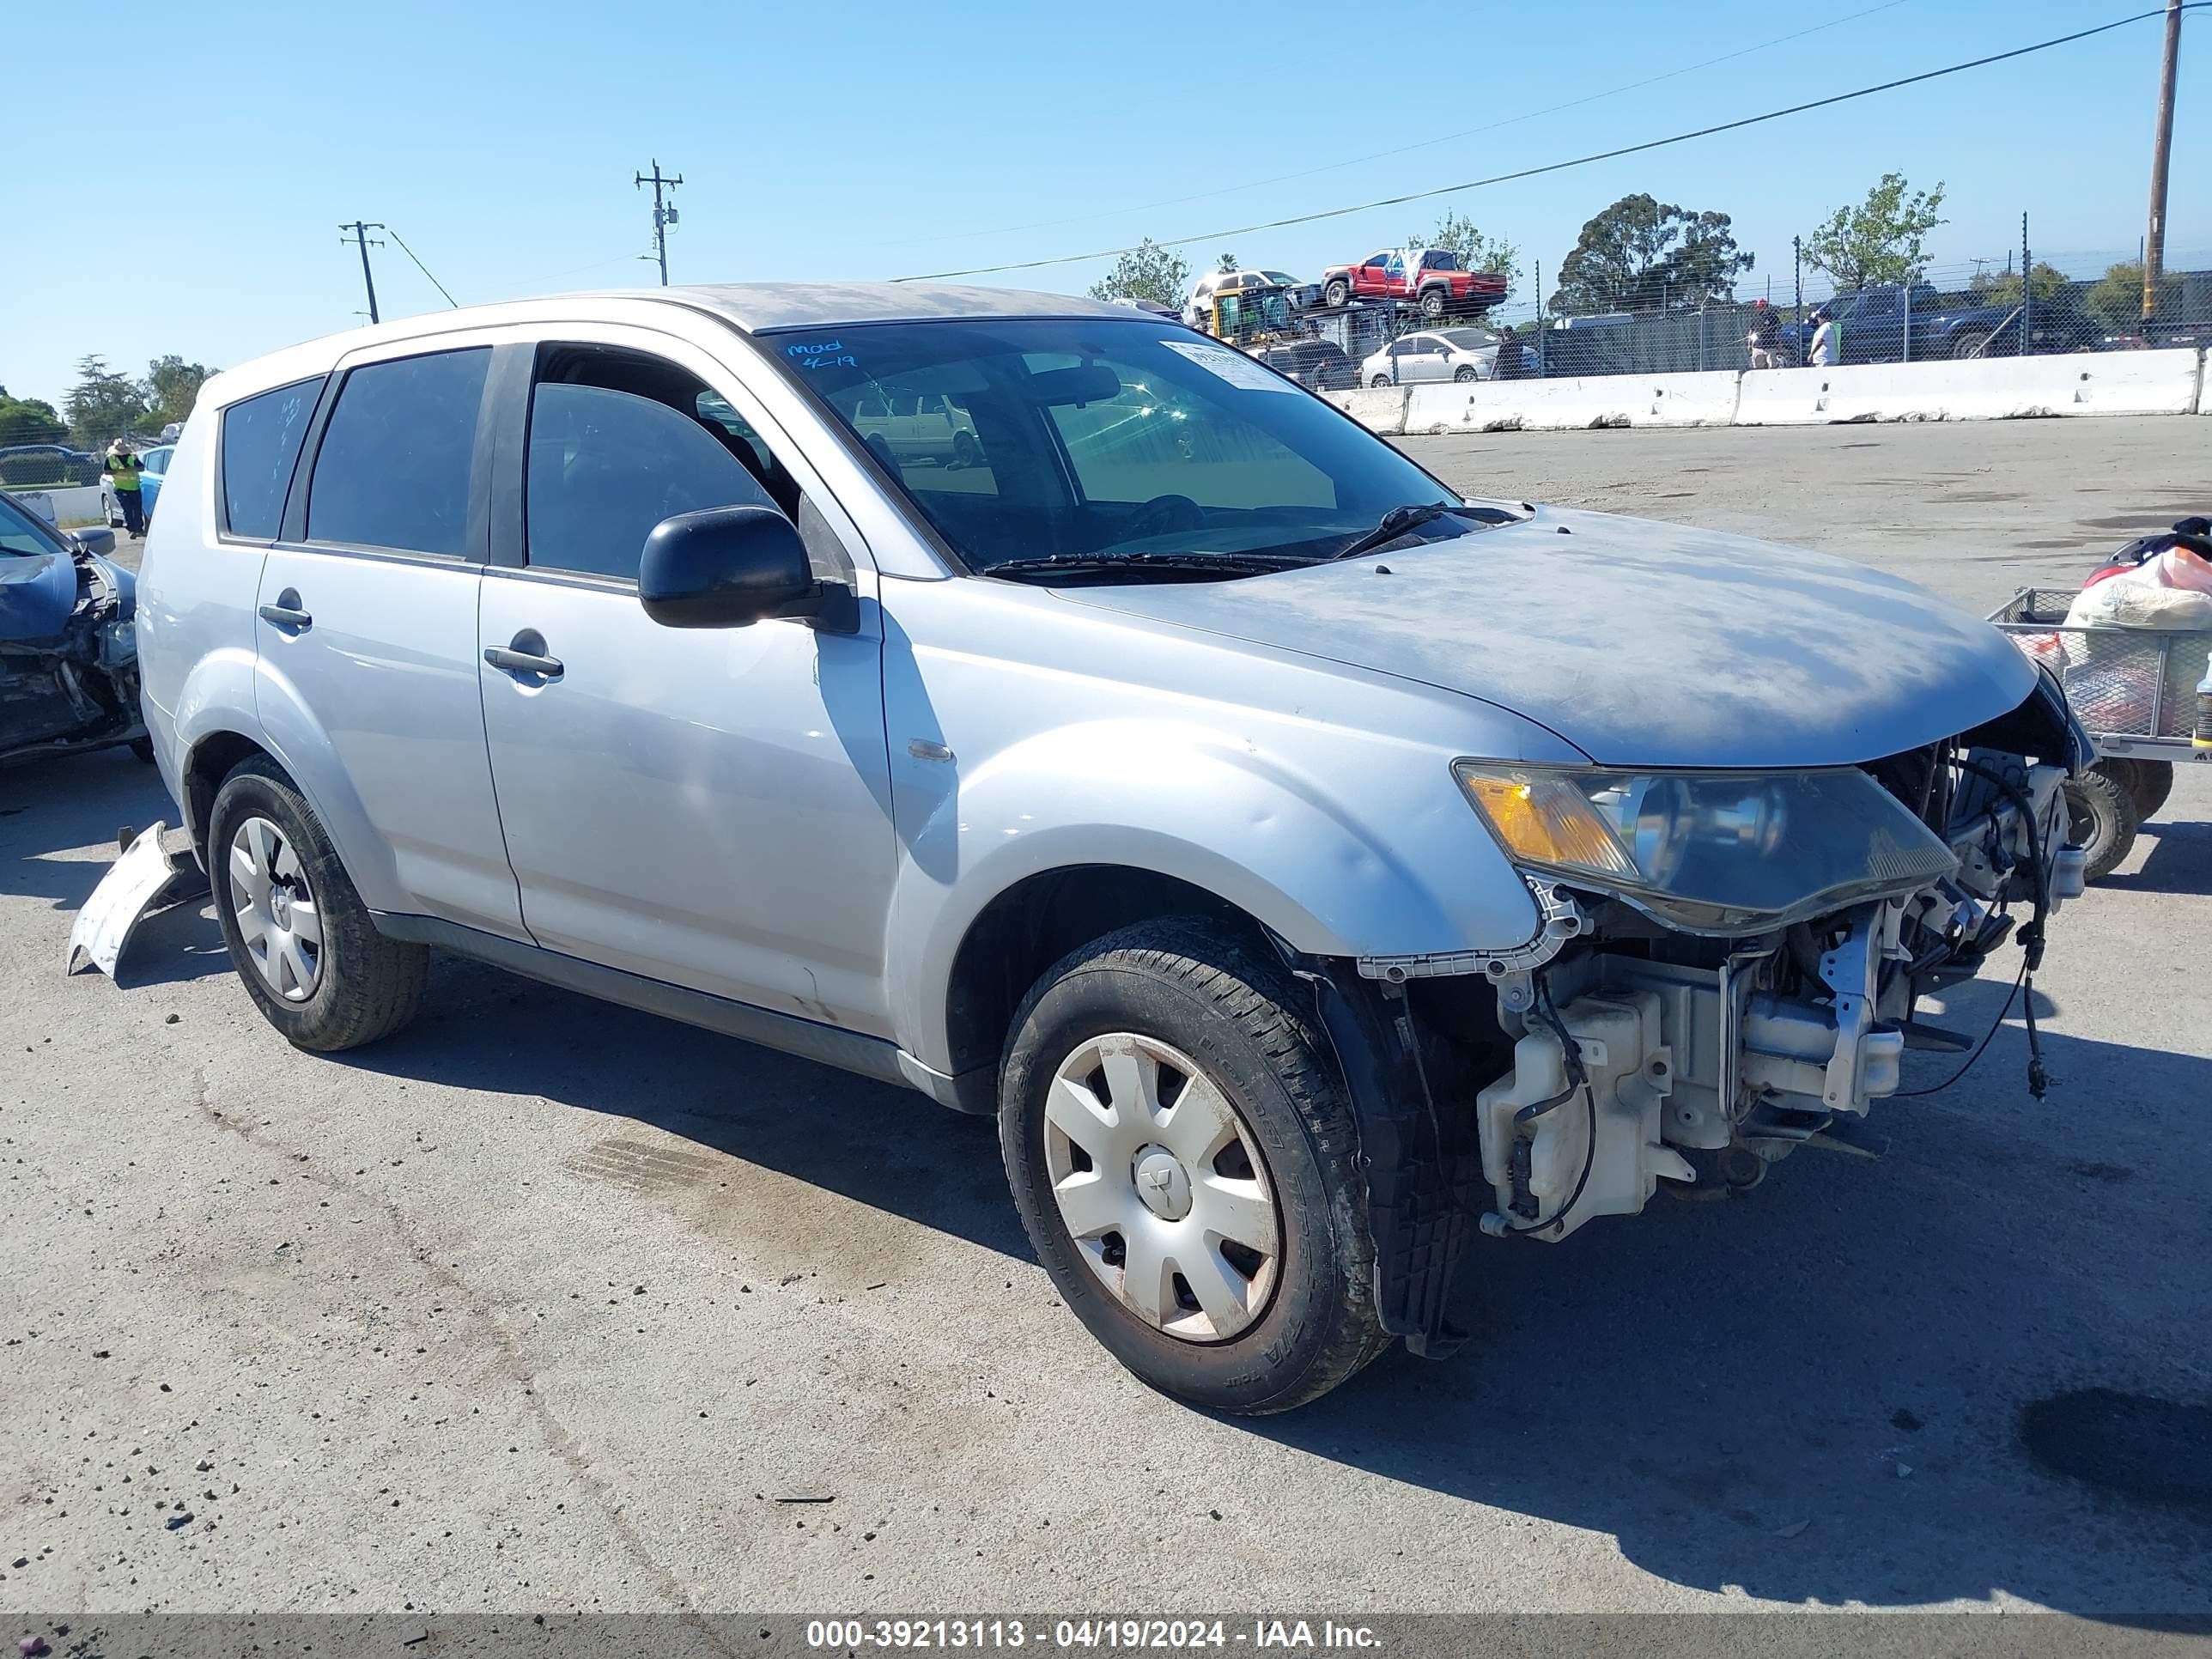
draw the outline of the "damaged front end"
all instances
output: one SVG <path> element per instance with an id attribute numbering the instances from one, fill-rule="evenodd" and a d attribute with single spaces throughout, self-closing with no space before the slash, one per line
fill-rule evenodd
<path id="1" fill-rule="evenodd" d="M 1445 1352 L 1456 1341 L 1443 1312 L 1453 1266 L 1471 1231 L 1558 1241 L 1596 1216 L 1637 1213 L 1664 1182 L 1686 1196 L 1720 1196 L 1754 1186 L 1771 1164 L 1803 1144 L 1869 1155 L 1880 1149 L 1863 1126 L 1873 1101 L 1898 1093 L 1906 1047 L 1977 1054 L 1977 1036 L 1942 1030 L 1915 1018 L 1923 997 L 1974 975 L 2008 941 L 2021 948 L 2021 981 L 2039 963 L 2046 917 L 2082 889 L 2082 854 L 2069 847 L 2061 782 L 2090 759 L 2087 740 L 2049 676 L 2009 714 L 1954 738 L 1860 766 L 1792 773 L 1649 773 L 1462 763 L 1461 784 L 1539 901 L 1537 935 L 1514 951 L 1363 958 L 1316 972 L 1322 1012 L 1361 1115 L 1383 1317 L 1418 1350 Z M 2030 997 L 2031 1089 L 2043 1092 Z"/>
<path id="2" fill-rule="evenodd" d="M 18 553 L 11 544 L 0 561 L 0 763 L 143 740 L 134 614 L 134 584 L 130 574 L 82 547 L 55 539 L 52 550 Z"/>

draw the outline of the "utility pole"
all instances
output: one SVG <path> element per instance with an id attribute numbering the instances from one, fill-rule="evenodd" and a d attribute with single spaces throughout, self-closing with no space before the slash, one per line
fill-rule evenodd
<path id="1" fill-rule="evenodd" d="M 341 230 L 350 234 L 350 239 L 359 245 L 368 306 L 368 313 L 372 324 L 380 321 L 368 250 L 370 246 L 384 246 L 380 240 L 372 243 L 366 234 L 368 230 L 386 228 L 383 224 L 356 221 L 349 224 L 341 224 Z"/>
<path id="2" fill-rule="evenodd" d="M 2154 315 L 2163 255 L 2170 155 L 2183 0 L 2167 0 L 2159 105 L 2154 140 L 2148 215 L 2142 264 L 2143 281 L 2141 316 L 2147 321 Z"/>
<path id="3" fill-rule="evenodd" d="M 665 234 L 667 227 L 678 222 L 678 212 L 672 203 L 664 204 L 664 189 L 670 191 L 684 183 L 681 174 L 664 176 L 655 158 L 651 176 L 641 173 L 635 175 L 635 186 L 641 187 L 650 181 L 654 190 L 653 221 L 655 243 L 661 286 L 668 285 Z"/>

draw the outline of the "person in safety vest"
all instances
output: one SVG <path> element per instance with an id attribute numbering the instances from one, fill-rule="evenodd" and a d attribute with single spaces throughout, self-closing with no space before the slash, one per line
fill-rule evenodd
<path id="1" fill-rule="evenodd" d="M 145 532 L 141 478 L 144 465 L 125 438 L 118 437 L 110 443 L 102 466 L 124 514 L 126 533 L 132 538 L 143 538 Z"/>

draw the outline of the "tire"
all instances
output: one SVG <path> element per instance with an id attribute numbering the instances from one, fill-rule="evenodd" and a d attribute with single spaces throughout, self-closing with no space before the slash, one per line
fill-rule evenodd
<path id="1" fill-rule="evenodd" d="M 2077 778 L 2069 780 L 2063 787 L 2068 811 L 2069 842 L 2085 848 L 2087 880 L 2095 881 L 2109 874 L 2126 858 L 2135 841 L 2142 821 L 2134 795 L 2122 779 L 2108 769 L 2109 763 L 2100 762 Z"/>
<path id="2" fill-rule="evenodd" d="M 290 781 L 273 762 L 258 756 L 233 769 L 218 789 L 210 815 L 208 858 L 219 923 L 238 974 L 265 1018 L 296 1048 L 326 1054 L 356 1048 L 388 1036 L 414 1018 L 422 1000 L 428 961 L 428 947 L 387 939 L 379 933 L 325 832 Z M 240 916 L 242 905 L 249 908 L 264 956 L 257 960 Z M 257 877 L 236 863 L 243 836 L 263 867 Z"/>
<path id="3" fill-rule="evenodd" d="M 1455 382 L 1463 383 L 1474 382 L 1479 379 L 1478 370 L 1472 365 L 1463 365 L 1455 371 L 1454 379 Z"/>
<path id="4" fill-rule="evenodd" d="M 1419 305 L 1421 315 L 1431 323 L 1444 317 L 1449 301 L 1448 293 L 1444 289 L 1432 287 L 1422 292 L 1419 296 Z"/>
<path id="5" fill-rule="evenodd" d="M 972 432 L 963 429 L 955 433 L 953 455 L 955 465 L 964 469 L 975 466 L 981 461 L 981 453 L 978 441 Z"/>
<path id="6" fill-rule="evenodd" d="M 1351 291 L 1348 283 L 1342 278 L 1329 280 L 1323 290 L 1324 306 L 1333 308 L 1340 307 L 1349 303 Z"/>
<path id="7" fill-rule="evenodd" d="M 1986 331 L 1969 330 L 1954 334 L 1948 344 L 1948 355 L 1951 360 L 1956 361 L 1984 356 L 1991 336 Z"/>
<path id="8" fill-rule="evenodd" d="M 143 764 L 151 765 L 155 763 L 155 752 L 150 737 L 143 736 L 130 740 L 128 746 L 130 753 Z"/>
<path id="9" fill-rule="evenodd" d="M 2150 820 L 2162 808 L 2170 796 L 2174 782 L 2173 763 L 2139 758 L 2133 760 L 2128 782 L 2139 822 Z"/>
<path id="10" fill-rule="evenodd" d="M 1390 376 L 1378 374 L 1371 377 L 1370 386 L 1375 388 L 1386 388 L 1392 384 Z"/>
<path id="11" fill-rule="evenodd" d="M 1063 1301 L 1106 1348 L 1143 1382 L 1193 1407 L 1253 1415 L 1289 1410 L 1342 1383 L 1390 1344 L 1374 1312 L 1373 1253 L 1353 1116 L 1340 1079 L 1285 972 L 1200 921 L 1140 923 L 1079 948 L 1045 974 L 1017 1012 L 1001 1075 L 1000 1140 L 1023 1224 Z M 1080 1243 L 1060 1198 L 1090 1170 L 1108 1182 L 1091 1208 L 1116 1231 L 1088 1230 Z M 1149 1076 L 1164 1114 L 1125 1129 L 1121 1095 Z M 1137 1227 L 1148 1237 L 1156 1318 L 1139 1311 L 1142 1282 L 1130 1280 Z M 1273 1240 L 1273 1257 L 1204 1228 L 1209 1212 Z M 1063 1079 L 1093 1066 L 1090 1091 L 1109 1103 L 1112 1116 L 1089 1114 Z M 1180 1139 L 1182 1113 L 1211 1104 Z M 1099 1150 L 1078 1154 L 1071 1122 Z M 1193 1068 L 1173 1093 L 1176 1061 Z M 1205 1158 L 1196 1182 L 1182 1160 Z M 1152 1182 L 1157 1197 L 1139 1199 L 1139 1181 Z M 1199 1279 L 1210 1285 L 1208 1302 L 1190 1287 Z"/>

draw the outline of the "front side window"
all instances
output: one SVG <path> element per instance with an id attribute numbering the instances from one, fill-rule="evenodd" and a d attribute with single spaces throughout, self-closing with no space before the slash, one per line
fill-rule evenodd
<path id="1" fill-rule="evenodd" d="M 696 391 L 689 410 L 640 390 L 597 384 L 554 384 L 540 381 L 532 393 L 526 497 L 527 560 L 530 565 L 634 581 L 647 537 L 665 518 L 716 506 L 775 504 L 735 447 L 745 440 L 699 411 Z"/>
<path id="2" fill-rule="evenodd" d="M 310 540 L 449 556 L 474 554 L 469 538 L 471 475 L 479 412 L 491 353 L 485 347 L 371 363 L 350 371 L 341 389 L 317 454 L 309 490 L 307 534 Z"/>
<path id="3" fill-rule="evenodd" d="M 783 356 L 797 380 L 881 460 L 926 518 L 974 568 L 1039 558 L 1263 554 L 1284 559 L 1322 558 L 1370 528 L 1389 507 L 1456 499 L 1403 456 L 1240 351 L 1189 336 L 1171 337 L 1147 321 L 1022 319 L 991 322 L 862 325 L 841 330 L 832 353 L 813 336 L 763 334 L 763 344 Z M 957 411 L 952 430 L 902 434 L 883 410 L 915 393 Z"/>
<path id="4" fill-rule="evenodd" d="M 221 424 L 221 476 L 227 530 L 234 536 L 270 540 L 278 536 L 285 499 L 310 417 L 325 383 L 320 377 L 283 386 L 234 404 L 222 411 Z"/>

